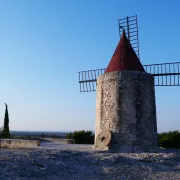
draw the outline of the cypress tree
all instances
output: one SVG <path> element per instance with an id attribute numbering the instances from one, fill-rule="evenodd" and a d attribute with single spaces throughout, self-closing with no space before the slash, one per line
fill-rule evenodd
<path id="1" fill-rule="evenodd" d="M 9 126 L 9 117 L 7 104 L 5 103 L 6 108 L 5 111 L 4 124 L 4 126 L 2 136 L 4 138 L 9 138 L 10 137 Z"/>

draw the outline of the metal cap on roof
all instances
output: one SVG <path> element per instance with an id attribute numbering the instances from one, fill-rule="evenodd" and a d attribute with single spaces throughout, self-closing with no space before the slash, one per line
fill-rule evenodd
<path id="1" fill-rule="evenodd" d="M 106 69 L 105 73 L 109 72 L 118 71 L 122 71 L 124 70 L 129 71 L 133 70 L 134 71 L 141 71 L 145 72 L 145 71 L 139 59 L 133 49 L 128 39 L 127 39 L 125 31 L 123 31 L 122 35 L 114 53 L 107 68 Z"/>

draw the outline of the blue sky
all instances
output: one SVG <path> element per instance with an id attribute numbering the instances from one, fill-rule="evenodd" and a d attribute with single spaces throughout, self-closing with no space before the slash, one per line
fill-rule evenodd
<path id="1" fill-rule="evenodd" d="M 164 0 L 155 1 L 131 0 L 122 1 L 118 0 L 111 1 L 105 0 L 93 0 L 89 1 L 85 0 L 33 0 L 29 1 L 21 0 L 0 0 L 0 80 L 1 84 L 0 93 L 0 122 L 3 126 L 4 113 L 5 107 L 4 102 L 8 103 L 11 130 L 29 130 L 70 131 L 83 129 L 88 130 L 94 130 L 95 122 L 95 92 L 89 93 L 79 93 L 78 71 L 91 69 L 102 68 L 107 66 L 119 40 L 118 27 L 118 19 L 137 14 L 139 26 L 140 54 L 142 64 L 146 64 L 168 62 L 180 61 L 179 46 L 180 48 L 180 25 L 179 21 L 180 17 L 179 9 L 180 5 L 180 1 L 176 0 L 172 1 Z M 180 129 L 179 109 L 180 105 L 180 97 L 179 93 L 180 87 L 156 87 L 156 94 L 158 132 Z"/>

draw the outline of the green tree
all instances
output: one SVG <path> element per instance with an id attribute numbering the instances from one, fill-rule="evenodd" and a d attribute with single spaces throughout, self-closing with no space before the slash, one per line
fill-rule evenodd
<path id="1" fill-rule="evenodd" d="M 86 131 L 82 130 L 80 131 L 75 131 L 72 133 L 68 133 L 66 137 L 66 138 L 70 139 L 74 139 L 76 144 L 93 144 L 94 142 L 94 133 L 93 135 L 92 131 Z"/>
<path id="2" fill-rule="evenodd" d="M 168 131 L 170 132 L 166 132 L 158 134 L 158 138 L 159 144 L 160 147 L 169 148 L 173 148 L 180 149 L 180 132 L 176 131 Z"/>
<path id="3" fill-rule="evenodd" d="M 6 108 L 5 111 L 4 124 L 3 132 L 2 133 L 2 137 L 5 138 L 10 138 L 11 134 L 10 136 L 9 125 L 9 117 L 7 104 L 5 103 Z"/>
<path id="4" fill-rule="evenodd" d="M 66 136 L 67 139 L 73 139 L 73 133 L 68 133 Z"/>

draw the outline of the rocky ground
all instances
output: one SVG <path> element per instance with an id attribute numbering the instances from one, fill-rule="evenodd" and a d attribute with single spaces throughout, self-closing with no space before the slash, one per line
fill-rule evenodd
<path id="1" fill-rule="evenodd" d="M 51 180 L 110 180 L 117 179 L 124 180 L 143 180 L 147 179 L 172 180 L 180 180 L 180 151 L 169 151 L 165 150 L 160 153 L 118 153 L 96 152 L 79 152 L 63 150 L 34 150 L 22 149 L 20 150 L 0 149 L 0 179 L 3 180 L 9 179 L 16 180 L 34 179 Z"/>

